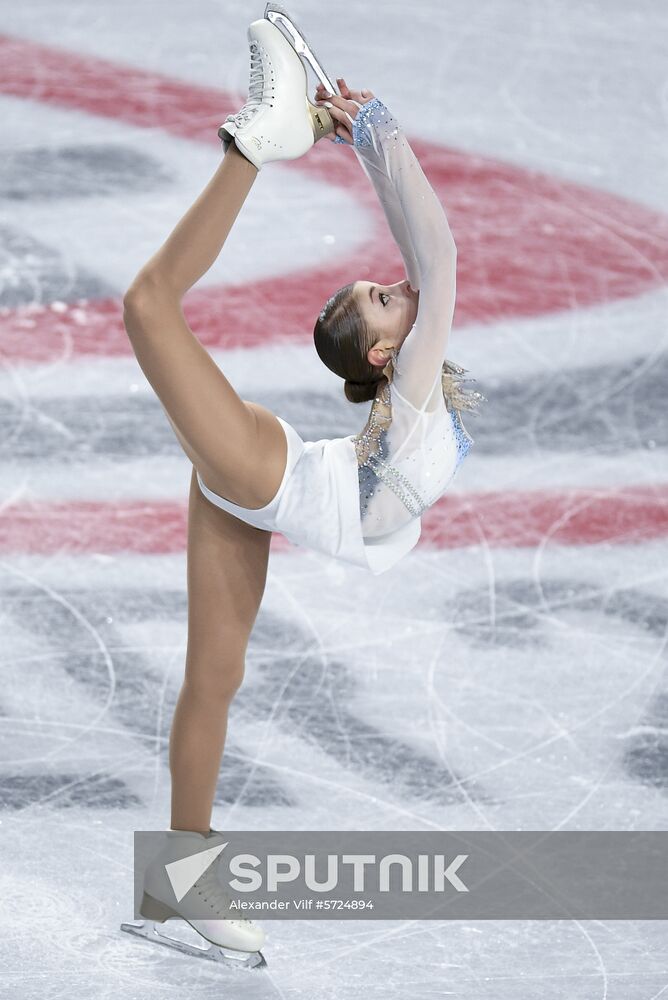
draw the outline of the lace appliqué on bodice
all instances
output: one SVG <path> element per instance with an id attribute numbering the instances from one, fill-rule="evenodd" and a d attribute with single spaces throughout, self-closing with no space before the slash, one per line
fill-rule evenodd
<path id="1" fill-rule="evenodd" d="M 383 370 L 389 380 L 375 397 L 367 423 L 362 432 L 353 438 L 357 457 L 361 516 L 364 516 L 380 481 L 384 482 L 398 497 L 414 517 L 420 516 L 430 506 L 430 502 L 411 484 L 407 477 L 387 461 L 388 453 L 387 433 L 392 423 L 391 383 L 393 372 L 392 365 Z M 446 361 L 443 365 L 441 373 L 441 386 L 446 407 L 452 415 L 457 447 L 457 466 L 466 456 L 473 440 L 463 427 L 459 410 L 452 406 L 448 392 L 452 390 L 452 377 L 461 378 L 466 371 Z M 478 393 L 471 393 L 473 400 L 481 401 L 485 398 Z"/>
<path id="2" fill-rule="evenodd" d="M 358 463 L 358 474 L 360 493 L 360 513 L 364 515 L 380 481 L 384 482 L 399 498 L 414 516 L 419 516 L 428 506 L 425 500 L 404 475 L 387 461 L 388 444 L 387 433 L 392 422 L 392 408 L 389 382 L 379 392 L 373 402 L 370 415 L 364 429 L 354 440 Z"/>
<path id="3" fill-rule="evenodd" d="M 387 382 L 374 399 L 369 417 L 364 429 L 361 433 L 355 436 L 354 440 L 359 466 L 366 465 L 372 455 L 376 457 L 382 449 L 381 438 L 382 432 L 388 430 L 392 421 L 392 412 L 390 392 L 390 386 Z"/>

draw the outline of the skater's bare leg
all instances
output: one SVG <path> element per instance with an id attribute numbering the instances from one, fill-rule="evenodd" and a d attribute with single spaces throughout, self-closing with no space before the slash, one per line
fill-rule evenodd
<path id="1" fill-rule="evenodd" d="M 170 766 L 172 781 L 171 828 L 205 833 L 209 831 L 213 802 L 225 740 L 229 705 L 243 679 L 246 648 L 265 588 L 271 533 L 252 527 L 212 504 L 200 492 L 193 469 L 189 499 L 187 573 L 188 591 L 188 637 L 184 683 L 177 704 L 170 737 Z"/>
<path id="2" fill-rule="evenodd" d="M 127 294 L 131 296 L 145 282 L 170 291 L 179 300 L 209 269 L 216 260 L 258 174 L 257 169 L 231 144 L 207 185 L 178 223 L 164 244 L 142 268 Z"/>
<path id="3" fill-rule="evenodd" d="M 259 171 L 232 144 L 204 190 L 190 207 L 161 248 L 141 270 L 124 297 L 124 323 L 137 360 L 159 398 L 183 448 L 209 488 L 232 501 L 247 507 L 262 507 L 274 497 L 284 474 L 287 449 L 284 432 L 276 416 L 264 407 L 243 401 L 187 324 L 180 303 L 186 292 L 210 267 L 216 259 Z"/>

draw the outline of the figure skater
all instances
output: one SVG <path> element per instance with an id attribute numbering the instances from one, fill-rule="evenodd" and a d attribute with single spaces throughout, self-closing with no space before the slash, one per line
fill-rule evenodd
<path id="1" fill-rule="evenodd" d="M 272 3 L 248 29 L 251 63 L 249 100 L 218 129 L 226 153 L 212 178 L 163 245 L 141 270 L 124 296 L 124 323 L 138 362 L 155 391 L 191 464 L 187 549 L 188 629 L 185 675 L 170 734 L 171 825 L 165 850 L 147 871 L 141 912 L 150 924 L 140 935 L 165 940 L 154 924 L 184 913 L 163 873 L 166 861 L 222 842 L 209 825 L 224 744 L 229 706 L 242 681 L 247 645 L 265 587 L 272 531 L 281 532 L 294 543 L 382 574 L 417 544 L 423 512 L 442 496 L 471 444 L 459 411 L 474 409 L 483 397 L 462 387 L 464 371 L 444 358 L 455 305 L 456 248 L 446 215 L 394 115 L 369 90 L 353 91 L 339 78 L 338 93 L 288 12 Z M 185 294 L 213 264 L 259 172 L 267 162 L 296 159 L 323 137 L 352 148 L 377 193 L 405 265 L 406 279 L 390 284 L 359 279 L 338 290 L 325 304 L 314 326 L 315 349 L 326 366 L 343 379 L 346 398 L 354 403 L 373 401 L 366 424 L 357 435 L 305 442 L 288 422 L 257 403 L 242 400 L 187 325 L 180 304 Z M 249 920 L 222 919 L 227 899 L 209 869 L 193 887 L 207 903 L 210 919 L 188 920 L 213 947 L 206 954 L 219 960 L 229 948 L 264 962 L 259 950 L 265 935 Z M 311 102 L 304 58 L 320 81 Z"/>

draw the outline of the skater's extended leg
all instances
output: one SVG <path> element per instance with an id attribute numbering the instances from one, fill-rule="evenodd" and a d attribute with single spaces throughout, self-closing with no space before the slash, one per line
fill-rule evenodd
<path id="1" fill-rule="evenodd" d="M 204 189 L 178 223 L 162 246 L 141 269 L 126 295 L 132 300 L 134 292 L 153 285 L 156 291 L 169 290 L 179 301 L 191 287 L 208 271 L 217 258 L 258 174 L 256 167 L 231 145 Z"/>
<path id="2" fill-rule="evenodd" d="M 176 708 L 170 738 L 170 765 L 172 780 L 171 828 L 208 833 L 214 796 L 225 739 L 229 706 L 243 678 L 246 648 L 265 588 L 271 533 L 249 525 L 209 502 L 199 489 L 193 468 L 189 499 L 187 577 L 188 587 L 188 636 L 185 677 Z"/>
<path id="3" fill-rule="evenodd" d="M 185 451 L 210 489 L 243 506 L 262 507 L 273 498 L 284 474 L 287 447 L 283 430 L 275 415 L 264 408 L 242 400 L 187 324 L 180 305 L 183 295 L 214 263 L 257 175 L 257 170 L 232 144 L 209 183 L 161 247 L 140 272 L 124 297 L 124 323 L 138 362 L 158 396 Z"/>

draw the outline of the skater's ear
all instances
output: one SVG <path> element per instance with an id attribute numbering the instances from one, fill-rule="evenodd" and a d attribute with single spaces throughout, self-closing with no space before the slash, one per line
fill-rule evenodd
<path id="1" fill-rule="evenodd" d="M 381 340 L 368 351 L 367 356 L 369 363 L 375 367 L 384 367 L 392 356 L 393 350 L 395 345 L 391 342 L 386 340 Z"/>

